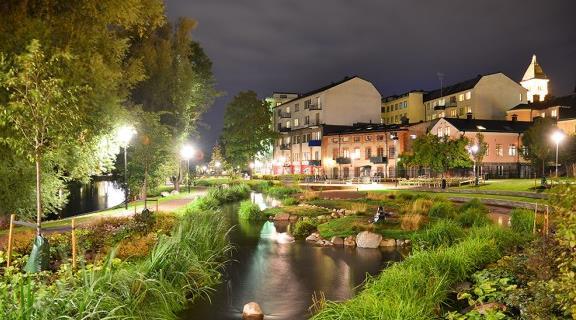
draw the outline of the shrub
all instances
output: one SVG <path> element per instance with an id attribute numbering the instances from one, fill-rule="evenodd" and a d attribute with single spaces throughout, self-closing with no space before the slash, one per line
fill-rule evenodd
<path id="1" fill-rule="evenodd" d="M 531 210 L 515 208 L 510 212 L 511 218 L 510 223 L 511 221 L 511 228 L 515 231 L 521 233 L 532 233 L 534 227 L 535 217 L 535 213 Z"/>
<path id="2" fill-rule="evenodd" d="M 291 197 L 287 197 L 281 200 L 281 201 L 284 206 L 287 206 L 296 205 L 300 202 L 296 199 Z"/>
<path id="3" fill-rule="evenodd" d="M 435 202 L 431 207 L 427 215 L 431 218 L 438 218 L 449 219 L 454 217 L 455 215 L 455 208 L 451 202 L 443 201 L 439 201 L 441 202 Z"/>
<path id="4" fill-rule="evenodd" d="M 359 213 L 366 213 L 368 209 L 368 204 L 364 202 L 351 202 L 349 206 L 349 209 L 353 211 L 355 211 Z"/>
<path id="5" fill-rule="evenodd" d="M 315 229 L 316 231 L 316 225 L 313 221 L 308 221 L 300 220 L 295 223 L 292 233 L 292 234 L 295 238 L 302 239 L 306 237 L 311 234 Z"/>
<path id="6" fill-rule="evenodd" d="M 488 210 L 484 204 L 477 198 L 475 198 L 463 204 L 459 209 L 460 212 L 463 212 L 471 208 L 475 208 L 480 209 L 486 212 L 488 212 Z"/>
<path id="7" fill-rule="evenodd" d="M 420 249 L 429 249 L 444 246 L 449 246 L 464 238 L 465 232 L 459 224 L 451 220 L 440 220 L 432 225 L 432 226 L 416 233 L 412 236 L 413 246 Z"/>
<path id="8" fill-rule="evenodd" d="M 267 193 L 270 195 L 275 197 L 279 199 L 282 199 L 291 195 L 301 192 L 302 190 L 298 188 L 293 187 L 279 186 L 273 186 L 268 189 Z"/>
<path id="9" fill-rule="evenodd" d="M 151 249 L 154 245 L 158 239 L 155 233 L 150 233 L 144 236 L 137 235 L 123 240 L 119 243 L 116 253 L 117 257 L 124 260 L 129 259 L 133 259 L 142 258 L 148 255 Z"/>
<path id="10" fill-rule="evenodd" d="M 260 207 L 256 204 L 249 200 L 247 200 L 240 203 L 240 207 L 238 212 L 239 214 L 239 218 L 243 220 L 250 220 L 254 221 L 261 220 L 265 220 L 265 216 L 260 209 Z"/>
<path id="11" fill-rule="evenodd" d="M 459 214 L 456 219 L 463 227 L 479 227 L 488 225 L 492 223 L 488 215 L 488 212 L 482 208 L 474 207 L 470 207 Z"/>
<path id="12" fill-rule="evenodd" d="M 410 231 L 417 230 L 421 229 L 423 225 L 427 223 L 427 218 L 424 216 L 417 214 L 406 214 L 401 216 L 401 229 L 404 230 Z"/>

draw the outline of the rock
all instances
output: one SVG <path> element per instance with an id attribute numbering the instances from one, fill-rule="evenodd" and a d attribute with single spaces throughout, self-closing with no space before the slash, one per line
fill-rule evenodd
<path id="1" fill-rule="evenodd" d="M 289 221 L 291 222 L 295 222 L 298 221 L 299 217 L 296 215 L 292 215 L 289 217 Z"/>
<path id="2" fill-rule="evenodd" d="M 410 246 L 411 244 L 411 240 L 407 239 L 408 240 L 404 240 L 403 245 L 404 246 Z"/>
<path id="3" fill-rule="evenodd" d="M 379 246 L 382 247 L 395 247 L 396 245 L 396 240 L 394 239 L 382 239 L 380 242 Z"/>
<path id="4" fill-rule="evenodd" d="M 361 248 L 378 248 L 383 237 L 379 234 L 374 233 L 367 231 L 363 231 L 358 234 L 356 238 L 356 245 Z"/>
<path id="5" fill-rule="evenodd" d="M 316 242 L 322 239 L 319 234 L 320 233 L 314 232 L 305 239 L 308 242 Z"/>
<path id="6" fill-rule="evenodd" d="M 255 302 L 251 302 L 249 303 L 244 305 L 242 315 L 242 319 L 245 320 L 262 320 L 264 319 L 264 315 L 262 311 L 260 305 Z"/>
<path id="7" fill-rule="evenodd" d="M 344 246 L 351 247 L 355 247 L 356 245 L 355 237 L 353 236 L 349 236 L 344 239 Z"/>
<path id="8" fill-rule="evenodd" d="M 290 214 L 286 213 L 279 213 L 275 215 L 274 220 L 277 221 L 288 221 L 290 218 Z"/>
<path id="9" fill-rule="evenodd" d="M 395 242 L 396 242 L 396 246 L 400 247 L 404 246 L 404 240 L 400 239 L 396 239 Z"/>
<path id="10" fill-rule="evenodd" d="M 330 242 L 334 245 L 340 246 L 344 245 L 344 241 L 341 237 L 337 237 L 335 236 L 331 238 Z"/>
<path id="11" fill-rule="evenodd" d="M 173 190 L 169 193 L 172 195 L 180 194 L 179 193 L 179 191 L 175 190 Z"/>
<path id="12" fill-rule="evenodd" d="M 326 247 L 324 246 L 331 246 L 333 245 L 332 242 L 329 241 L 324 239 L 321 239 L 316 242 L 316 245 L 322 246 Z"/>
<path id="13" fill-rule="evenodd" d="M 171 194 L 169 192 L 163 191 L 162 193 L 161 191 L 161 196 L 163 197 L 167 197 Z"/>
<path id="14" fill-rule="evenodd" d="M 333 208 L 335 209 L 332 209 L 332 212 L 337 212 L 337 209 Z"/>
<path id="15" fill-rule="evenodd" d="M 334 211 L 331 215 L 332 218 L 338 218 L 339 216 L 339 214 L 335 212 Z"/>

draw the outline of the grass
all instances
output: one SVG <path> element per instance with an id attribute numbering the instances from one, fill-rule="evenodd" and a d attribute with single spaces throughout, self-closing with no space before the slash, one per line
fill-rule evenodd
<path id="1" fill-rule="evenodd" d="M 369 231 L 381 234 L 384 238 L 399 239 L 409 239 L 412 232 L 399 229 L 398 223 L 393 221 L 386 221 L 382 223 L 373 224 L 369 222 L 369 217 L 365 216 L 347 216 L 340 218 L 331 220 L 317 226 L 318 230 L 321 236 L 328 239 L 334 236 L 344 237 L 348 236 L 355 235 L 362 231 Z"/>
<path id="2" fill-rule="evenodd" d="M 440 195 L 446 198 L 460 198 L 475 199 L 473 198 L 484 199 L 507 200 L 520 202 L 533 203 L 542 203 L 542 200 L 540 199 L 529 198 L 520 196 L 496 195 L 479 194 L 475 194 L 448 192 L 442 192 Z M 430 196 L 431 193 L 427 192 L 422 192 L 406 190 L 397 190 L 393 191 L 389 190 L 379 190 L 370 192 L 374 193 L 396 193 L 398 197 L 406 197 L 407 195 L 425 197 Z"/>
<path id="3" fill-rule="evenodd" d="M 423 230 L 416 232 L 411 238 L 413 247 L 421 250 L 424 249 L 431 249 L 443 246 L 450 246 L 462 239 L 466 234 L 463 228 L 457 223 L 451 220 L 443 219 L 433 224 L 429 227 Z"/>
<path id="4" fill-rule="evenodd" d="M 311 221 L 304 221 L 300 220 L 295 223 L 292 233 L 293 236 L 298 239 L 302 239 L 305 238 L 313 232 L 317 227 L 315 223 Z"/>
<path id="5" fill-rule="evenodd" d="M 535 218 L 535 213 L 531 210 L 521 209 L 515 208 L 510 213 L 511 218 L 510 220 L 511 224 L 511 228 L 515 231 L 520 233 L 531 234 L 534 228 Z"/>
<path id="6" fill-rule="evenodd" d="M 327 301 L 322 299 L 316 302 L 314 306 L 317 312 L 311 319 L 317 320 L 348 319 L 402 319 L 423 320 L 438 318 L 441 304 L 447 299 L 451 286 L 466 279 L 471 273 L 489 263 L 497 260 L 503 253 L 502 247 L 498 246 L 501 237 L 505 237 L 513 231 L 505 230 L 495 232 L 491 229 L 474 232 L 453 246 L 420 251 L 409 257 L 404 261 L 393 265 L 382 272 L 377 278 L 368 280 L 364 290 L 357 296 L 343 303 Z"/>
<path id="7" fill-rule="evenodd" d="M 527 192 L 534 191 L 530 189 L 540 185 L 540 179 L 500 179 L 498 180 L 490 180 L 483 184 L 477 187 L 472 185 L 468 185 L 457 188 L 464 189 L 476 189 L 480 190 L 503 191 L 522 191 Z"/>
<path id="8" fill-rule="evenodd" d="M 302 216 L 315 217 L 321 215 L 325 215 L 330 213 L 330 211 L 322 208 L 313 207 L 309 206 L 285 206 L 281 207 L 268 208 L 263 211 L 266 216 L 272 216 L 281 213 L 288 213 L 292 215 Z"/>
<path id="9" fill-rule="evenodd" d="M 240 203 L 239 212 L 238 210 L 239 217 L 240 219 L 253 221 L 266 220 L 266 215 L 261 211 L 259 206 L 251 201 L 252 200 L 245 200 Z"/>
<path id="10" fill-rule="evenodd" d="M 264 190 L 264 192 L 270 195 L 279 199 L 281 199 L 294 195 L 294 194 L 302 192 L 303 191 L 299 188 L 294 187 L 278 186 L 273 186 Z"/>

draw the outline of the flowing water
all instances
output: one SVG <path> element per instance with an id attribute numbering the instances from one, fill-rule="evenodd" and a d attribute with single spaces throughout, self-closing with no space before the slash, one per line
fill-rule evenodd
<path id="1" fill-rule="evenodd" d="M 223 282 L 210 297 L 210 301 L 200 300 L 191 305 L 182 315 L 181 319 L 241 319 L 243 305 L 252 301 L 259 303 L 265 315 L 265 319 L 278 319 L 295 320 L 308 318 L 313 295 L 323 293 L 327 299 L 341 301 L 353 297 L 365 279 L 367 274 L 374 275 L 380 272 L 389 261 L 397 261 L 401 259 L 401 253 L 393 249 L 369 249 L 334 247 L 317 247 L 302 241 L 284 243 L 279 239 L 285 239 L 286 225 L 269 222 L 258 223 L 239 221 L 237 217 L 238 204 L 223 207 L 224 216 L 236 227 L 231 231 L 230 237 L 235 249 L 232 262 L 225 269 Z M 273 199 L 264 197 L 260 194 L 252 194 L 252 201 L 264 208 L 275 204 Z"/>

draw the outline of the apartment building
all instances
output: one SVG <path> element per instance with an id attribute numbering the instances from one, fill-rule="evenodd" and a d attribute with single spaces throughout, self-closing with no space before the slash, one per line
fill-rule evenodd
<path id="1" fill-rule="evenodd" d="M 380 110 L 381 96 L 377 89 L 370 82 L 355 76 L 309 92 L 280 104 L 274 108 L 274 128 L 280 135 L 273 147 L 273 173 L 278 174 L 323 174 L 321 162 L 322 158 L 322 138 L 325 130 L 350 125 L 359 122 L 370 123 L 380 123 Z"/>
<path id="2" fill-rule="evenodd" d="M 526 178 L 532 176 L 532 165 L 521 156 L 522 148 L 521 139 L 522 135 L 533 123 L 525 121 L 489 120 L 445 118 L 437 121 L 430 130 L 430 133 L 442 137 L 448 137 L 454 139 L 463 136 L 469 139 L 471 145 L 476 144 L 478 132 L 483 135 L 488 148 L 482 164 L 478 169 L 480 174 L 490 178 L 504 178 L 519 177 Z"/>
<path id="3" fill-rule="evenodd" d="M 411 135 L 408 126 L 362 123 L 358 123 L 351 126 L 336 128 L 325 132 L 322 142 L 322 163 L 325 174 L 331 179 L 368 178 L 376 175 L 383 178 L 395 177 L 399 155 L 405 151 L 410 139 L 415 139 L 416 135 Z"/>
<path id="4" fill-rule="evenodd" d="M 427 92 L 413 91 L 397 96 L 385 97 L 382 103 L 382 118 L 384 124 L 395 124 L 402 123 L 403 118 L 410 123 L 414 123 L 422 121 L 428 121 L 440 118 L 466 118 L 470 113 L 474 119 L 485 119 L 502 120 L 506 119 L 506 111 L 520 103 L 527 103 L 527 90 L 519 84 L 502 73 L 495 73 L 482 75 L 448 86 Z"/>
<path id="5" fill-rule="evenodd" d="M 576 93 L 574 93 L 569 95 L 560 97 L 553 97 L 543 101 L 536 101 L 538 102 L 520 104 L 511 109 L 507 113 L 507 119 L 511 120 L 515 119 L 519 121 L 532 121 L 536 118 L 552 118 L 556 120 L 558 127 L 568 134 L 572 134 L 576 133 Z"/>
<path id="6" fill-rule="evenodd" d="M 288 101 L 298 98 L 299 95 L 297 93 L 281 92 L 273 92 L 273 94 L 269 97 L 265 98 L 265 101 L 268 102 L 272 109 Z"/>

